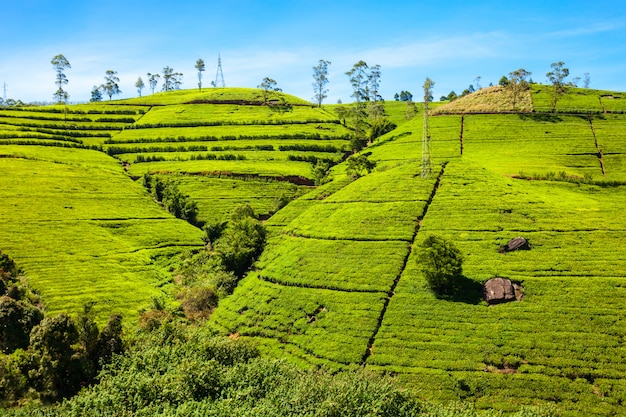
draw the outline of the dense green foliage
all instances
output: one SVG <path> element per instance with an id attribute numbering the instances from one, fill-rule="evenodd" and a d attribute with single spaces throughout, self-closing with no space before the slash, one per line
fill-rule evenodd
<path id="1" fill-rule="evenodd" d="M 65 314 L 45 317 L 37 304 L 38 299 L 29 293 L 29 289 L 24 286 L 16 286 L 19 278 L 11 275 L 17 271 L 12 260 L 0 253 L 1 264 L 0 273 L 3 285 L 8 295 L 0 295 L 0 404 L 9 404 L 20 401 L 25 397 L 45 402 L 53 401 L 73 395 L 84 385 L 92 382 L 102 365 L 109 362 L 115 354 L 122 353 L 122 318 L 118 315 L 111 316 L 106 326 L 100 332 L 88 308 L 75 320 Z"/>
<path id="2" fill-rule="evenodd" d="M 163 207 L 177 218 L 184 220 L 194 225 L 197 225 L 197 217 L 198 209 L 197 204 L 186 195 L 181 193 L 175 183 L 168 181 L 164 181 L 160 178 L 145 174 L 143 178 L 143 185 L 148 190 L 155 200 L 162 204 Z"/>
<path id="3" fill-rule="evenodd" d="M 462 277 L 462 268 L 463 256 L 453 243 L 437 235 L 430 235 L 420 243 L 421 252 L 418 257 L 418 261 L 425 279 L 429 287 L 438 295 L 454 293 L 458 286 L 458 282 Z"/>
<path id="4" fill-rule="evenodd" d="M 260 358 L 257 348 L 245 341 L 216 337 L 169 324 L 155 332 L 139 335 L 133 339 L 125 355 L 118 357 L 99 374 L 99 383 L 80 392 L 77 396 L 57 406 L 40 411 L 34 415 L 74 416 L 93 415 L 175 416 L 193 416 L 200 415 L 223 416 L 241 415 L 252 416 L 417 416 L 497 417 L 499 413 L 478 413 L 471 406 L 459 404 L 444 406 L 421 403 L 415 394 L 399 388 L 391 378 L 379 376 L 363 370 L 334 374 L 325 369 L 304 370 L 284 361 Z M 514 415 L 520 417 L 557 417 L 556 412 L 549 407 L 530 407 Z M 25 410 L 13 410 L 9 415 L 20 416 L 29 412 Z"/>
<path id="5" fill-rule="evenodd" d="M 241 278 L 259 256 L 263 250 L 266 239 L 266 232 L 264 227 L 256 218 L 250 206 L 244 206 L 244 208 L 235 211 L 227 225 L 216 242 L 215 247 L 216 252 L 226 269 L 232 272 L 237 276 Z"/>

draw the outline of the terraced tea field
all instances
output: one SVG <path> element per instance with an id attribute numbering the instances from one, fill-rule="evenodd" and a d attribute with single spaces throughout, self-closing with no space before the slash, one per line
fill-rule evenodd
<path id="1" fill-rule="evenodd" d="M 170 279 L 168 271 L 155 266 L 155 259 L 178 252 L 183 249 L 202 245 L 201 232 L 185 222 L 176 219 L 157 206 L 139 185 L 131 181 L 116 162 L 102 153 L 90 150 L 8 145 L 0 147 L 2 174 L 0 178 L 0 222 L 2 233 L 2 251 L 11 255 L 27 274 L 31 285 L 41 294 L 48 311 L 53 312 L 80 312 L 84 305 L 93 303 L 95 313 L 103 318 L 111 312 L 121 312 L 128 318 L 136 317 L 139 308 L 149 307 L 152 297 L 164 296 L 159 287 Z"/>
<path id="2" fill-rule="evenodd" d="M 79 105 L 0 109 L 0 151 L 3 176 L 1 218 L 5 232 L 0 248 L 15 258 L 28 274 L 34 288 L 40 291 L 50 312 L 80 311 L 86 303 L 95 303 L 96 314 L 119 311 L 130 317 L 136 316 L 139 308 L 149 306 L 152 298 L 164 295 L 160 287 L 171 280 L 166 259 L 173 254 L 202 245 L 202 231 L 175 219 L 155 204 L 136 179 L 146 173 L 171 176 L 183 192 L 198 202 L 200 221 L 213 222 L 222 221 L 239 205 L 248 203 L 263 217 L 276 211 L 280 200 L 290 200 L 308 191 L 313 164 L 318 160 L 340 163 L 348 146 L 348 130 L 331 114 L 294 97 L 288 97 L 289 107 L 280 110 L 259 104 L 258 90 L 230 89 L 153 95 L 140 100 Z"/>
<path id="3" fill-rule="evenodd" d="M 284 95 L 287 106 L 262 106 L 258 89 L 218 89 L 174 92 L 118 102 L 74 106 L 0 110 L 0 222 L 4 235 L 0 247 L 22 266 L 51 311 L 77 311 L 92 301 L 100 312 L 121 311 L 130 316 L 168 290 L 168 257 L 202 245 L 202 231 L 170 216 L 152 201 L 137 179 L 147 173 L 171 179 L 198 204 L 200 221 L 221 222 L 238 205 L 248 202 L 266 221 L 270 240 L 255 268 L 217 308 L 207 325 L 225 335 L 255 340 L 264 354 L 333 369 L 362 367 L 391 374 L 426 400 L 445 401 L 463 399 L 482 409 L 517 410 L 521 405 L 554 401 L 566 416 L 621 415 L 625 412 L 626 264 L 622 249 L 626 240 L 626 164 L 626 116 L 621 93 L 574 89 L 559 102 L 555 113 L 544 111 L 550 104 L 549 88 L 534 84 L 531 94 L 535 111 L 523 114 L 456 114 L 431 116 L 433 175 L 421 178 L 423 110 L 409 120 L 403 119 L 404 103 L 390 103 L 390 118 L 399 126 L 363 151 L 377 164 L 373 172 L 355 180 L 345 173 L 351 131 L 336 117 L 332 106 L 317 108 L 298 98 Z M 417 245 L 433 233 L 452 240 L 465 256 L 462 294 L 438 299 L 426 286 L 417 261 Z M 522 301 L 489 307 L 481 298 L 481 283 L 497 275 L 520 282 L 525 292 Z M 333 163 L 329 183 L 314 188 L 313 166 L 319 161 Z M 532 250 L 502 254 L 498 248 L 517 235 L 528 238 Z M 284 200 L 294 200 L 278 210 Z"/>
<path id="4" fill-rule="evenodd" d="M 624 293 L 626 264 L 620 248 L 624 246 L 626 225 L 620 214 L 626 207 L 626 185 L 620 185 L 623 167 L 617 162 L 610 170 L 597 149 L 611 149 L 610 154 L 621 155 L 626 148 L 622 115 L 553 114 L 436 116 L 430 119 L 435 176 L 425 180 L 420 178 L 422 120 L 419 116 L 395 130 L 366 150 L 379 162 L 375 172 L 353 182 L 343 180 L 295 200 L 268 222 L 274 233 L 255 274 L 248 276 L 232 297 L 224 301 L 212 317 L 212 325 L 226 333 L 256 339 L 268 354 L 288 357 L 295 361 L 337 367 L 364 365 L 376 371 L 393 373 L 424 398 L 439 401 L 469 399 L 479 408 L 515 410 L 521 405 L 545 401 L 556 402 L 567 415 L 604 415 L 621 412 L 624 398 Z M 464 255 L 465 292 L 453 299 L 439 299 L 428 289 L 419 269 L 414 246 L 431 233 L 453 240 Z M 490 307 L 481 299 L 480 282 L 499 275 L 523 283 L 523 301 Z M 532 244 L 531 251 L 502 254 L 497 249 L 515 236 L 525 236 Z M 519 180 L 521 172 L 537 180 Z M 586 102 L 572 101 L 582 109 Z"/>

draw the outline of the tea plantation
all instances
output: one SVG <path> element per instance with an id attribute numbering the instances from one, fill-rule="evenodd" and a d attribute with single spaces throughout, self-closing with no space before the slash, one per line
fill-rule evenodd
<path id="1" fill-rule="evenodd" d="M 170 300 L 172 258 L 204 246 L 202 230 L 167 213 L 143 188 L 141 178 L 146 174 L 169 180 L 197 204 L 199 223 L 222 223 L 239 205 L 248 203 L 264 222 L 269 234 L 262 256 L 230 296 L 223 298 L 204 326 L 218 334 L 255 343 L 266 358 L 283 358 L 301 367 L 320 366 L 331 371 L 360 368 L 397 377 L 401 385 L 426 401 L 447 403 L 460 400 L 476 408 L 515 412 L 524 406 L 554 403 L 563 416 L 621 415 L 626 412 L 626 256 L 626 116 L 622 93 L 573 88 L 551 112 L 548 86 L 533 85 L 526 98 L 534 110 L 462 112 L 443 103 L 429 120 L 432 143 L 432 174 L 421 176 L 423 112 L 406 121 L 403 103 L 387 103 L 387 113 L 398 126 L 362 151 L 377 167 L 359 178 L 348 174 L 351 132 L 330 106 L 318 108 L 296 97 L 283 94 L 279 105 L 265 105 L 257 89 L 218 89 L 164 93 L 123 101 L 79 105 L 0 109 L 0 248 L 22 267 L 32 288 L 40 293 L 48 312 L 77 312 L 90 303 L 102 319 L 110 312 L 121 312 L 129 321 L 161 297 Z M 447 297 L 436 296 L 427 286 L 418 261 L 418 244 L 433 234 L 454 242 L 464 256 L 462 291 Z M 483 299 L 481 284 L 493 277 L 507 277 L 524 287 L 521 301 L 489 306 Z M 518 235 L 527 239 L 532 249 L 504 254 L 498 249 Z M 322 181 L 315 173 L 321 162 L 330 170 Z"/>

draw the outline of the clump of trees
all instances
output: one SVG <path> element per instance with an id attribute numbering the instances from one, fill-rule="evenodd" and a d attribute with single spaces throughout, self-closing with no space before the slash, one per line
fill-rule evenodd
<path id="1" fill-rule="evenodd" d="M 370 68 L 365 61 L 358 61 L 350 71 L 346 72 L 353 90 L 352 96 L 355 100 L 353 106 L 346 108 L 348 117 L 352 120 L 352 126 L 354 130 L 353 137 L 351 142 L 353 151 L 358 151 L 367 145 L 367 138 L 366 133 L 369 126 L 368 119 L 374 119 L 381 114 L 384 109 L 379 102 L 380 97 L 378 93 L 378 87 L 380 83 L 380 65 Z"/>
<path id="2" fill-rule="evenodd" d="M 352 150 L 356 152 L 362 149 L 380 135 L 393 129 L 396 126 L 385 118 L 384 101 L 380 95 L 380 83 L 381 73 L 380 64 L 370 67 L 365 61 L 359 61 L 346 74 L 349 78 L 353 91 L 354 104 L 350 106 L 342 106 L 337 108 L 337 114 L 340 119 L 349 120 L 349 124 L 353 131 L 351 141 Z"/>
<path id="3" fill-rule="evenodd" d="M 1 96 L 0 99 L 0 107 L 22 107 L 28 105 L 19 99 L 15 99 L 9 98 L 5 101 Z"/>
<path id="4" fill-rule="evenodd" d="M 258 349 L 248 341 L 208 336 L 204 331 L 178 326 L 166 326 L 150 333 L 142 333 L 133 339 L 125 355 L 116 357 L 115 362 L 101 373 L 100 384 L 87 388 L 71 400 L 63 403 L 54 409 L 56 415 L 190 415 L 208 415 L 223 416 L 232 415 L 299 416 L 311 415 L 346 416 L 355 415 L 408 417 L 419 415 L 423 405 L 414 394 L 399 388 L 391 377 L 379 376 L 364 370 L 340 372 L 318 369 L 306 370 L 283 361 L 261 358 Z"/>
<path id="5" fill-rule="evenodd" d="M 173 68 L 166 66 L 163 70 L 163 80 L 162 91 L 167 92 L 175 90 L 179 90 L 182 84 L 182 80 L 183 74 L 178 72 L 174 72 Z"/>
<path id="6" fill-rule="evenodd" d="M 395 93 L 394 98 L 397 101 L 412 101 L 412 94 L 408 91 L 403 90 L 398 94 L 399 93 Z"/>
<path id="7" fill-rule="evenodd" d="M 405 120 L 409 120 L 414 117 L 417 112 L 417 109 L 413 100 L 413 95 L 409 91 L 403 90 L 398 94 L 397 92 L 394 96 L 394 99 L 397 101 L 407 102 L 407 107 L 405 113 Z"/>
<path id="8" fill-rule="evenodd" d="M 258 258 L 263 250 L 266 239 L 266 230 L 262 223 L 257 219 L 253 209 L 247 204 L 237 208 L 231 215 L 230 221 L 228 222 L 215 241 L 215 251 L 222 264 L 227 270 L 232 272 L 239 278 L 243 277 L 244 273 L 251 267 L 253 262 Z"/>
<path id="9" fill-rule="evenodd" d="M 329 173 L 332 166 L 328 161 L 318 160 L 312 167 L 312 173 L 315 185 L 322 185 L 330 181 Z"/>
<path id="10" fill-rule="evenodd" d="M 0 253 L 0 403 L 9 404 L 16 402 L 25 397 L 45 402 L 55 401 L 75 394 L 82 387 L 93 382 L 97 374 L 104 364 L 109 363 L 114 354 L 123 352 L 121 319 L 120 315 L 112 315 L 101 332 L 90 313 L 91 307 L 86 305 L 84 312 L 74 320 L 66 314 L 46 317 L 38 297 L 27 288 L 14 262 L 7 255 Z"/>
<path id="11" fill-rule="evenodd" d="M 471 404 L 462 403 L 438 404 L 422 401 L 414 391 L 401 388 L 393 377 L 380 375 L 363 369 L 336 371 L 316 367 L 308 369 L 284 361 L 261 357 L 259 350 L 248 340 L 213 336 L 205 330 L 172 323 L 149 332 L 140 332 L 130 338 L 124 355 L 116 355 L 112 363 L 101 371 L 98 384 L 87 387 L 74 397 L 44 410 L 16 411 L 13 415 L 43 415 L 66 416 L 101 415 L 114 416 L 181 416 L 200 415 L 225 417 L 233 415 L 291 417 L 304 416 L 377 416 L 414 417 L 422 416 L 441 417 L 445 416 L 476 417 L 484 414 Z M 554 405 L 523 406 L 510 417 L 555 417 L 560 414 Z"/>
<path id="12" fill-rule="evenodd" d="M 170 179 L 165 180 L 158 176 L 154 176 L 146 173 L 143 178 L 143 185 L 153 197 L 155 201 L 159 202 L 164 208 L 176 217 L 197 226 L 201 226 L 198 222 L 197 218 L 198 210 L 197 203 L 191 199 L 188 195 L 182 193 L 178 188 L 175 182 Z"/>
<path id="13" fill-rule="evenodd" d="M 447 96 L 443 96 L 443 94 L 440 98 L 440 101 L 452 101 L 458 98 L 458 96 L 455 91 L 452 90 Z"/>
<path id="14" fill-rule="evenodd" d="M 233 292 L 237 284 L 250 269 L 262 252 L 266 241 L 266 229 L 249 205 L 243 205 L 234 210 L 228 221 L 222 222 L 208 223 L 204 225 L 206 248 L 189 253 L 178 260 L 173 272 L 174 280 L 177 285 L 175 297 L 180 301 L 180 309 L 187 319 L 194 321 L 208 318 L 221 299 Z M 177 306 L 170 312 L 162 301 L 156 300 L 152 309 L 143 313 L 140 322 L 143 328 L 150 329 L 159 327 L 175 318 L 177 313 Z"/>

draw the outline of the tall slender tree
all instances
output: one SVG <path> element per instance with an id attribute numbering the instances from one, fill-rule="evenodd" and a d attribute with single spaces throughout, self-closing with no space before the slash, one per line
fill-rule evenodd
<path id="1" fill-rule="evenodd" d="M 113 95 L 121 94 L 122 91 L 120 90 L 119 85 L 120 80 L 117 75 L 117 71 L 107 70 L 105 77 L 105 82 L 102 86 L 103 91 L 109 96 L 109 100 L 111 100 Z"/>
<path id="2" fill-rule="evenodd" d="M 567 91 L 567 85 L 565 80 L 569 75 L 569 69 L 565 67 L 565 63 L 561 61 L 551 64 L 552 71 L 548 72 L 546 75 L 548 79 L 552 84 L 552 112 L 555 113 L 557 103 L 561 96 L 565 95 Z"/>
<path id="3" fill-rule="evenodd" d="M 328 78 L 328 67 L 332 62 L 324 60 L 320 60 L 317 66 L 313 67 L 313 76 L 314 80 L 313 84 L 314 92 L 314 100 L 318 105 L 318 107 L 321 107 L 322 102 L 327 96 L 328 90 L 326 87 L 329 81 Z"/>
<path id="4" fill-rule="evenodd" d="M 353 65 L 353 67 L 350 71 L 346 72 L 353 90 L 352 96 L 357 104 L 363 103 L 369 99 L 368 82 L 368 74 L 369 66 L 362 60 Z"/>
<path id="5" fill-rule="evenodd" d="M 141 98 L 142 95 L 142 91 L 145 86 L 144 82 L 141 77 L 138 77 L 137 82 L 136 80 L 135 86 L 137 89 L 138 93 Z"/>
<path id="6" fill-rule="evenodd" d="M 383 100 L 379 93 L 381 74 L 380 65 L 375 65 L 369 68 L 369 72 L 367 78 L 368 108 L 368 113 L 371 119 L 376 120 L 384 115 Z"/>
<path id="7" fill-rule="evenodd" d="M 154 94 L 154 91 L 158 83 L 160 76 L 159 74 L 155 74 L 147 73 L 148 79 L 148 80 L 152 94 Z"/>
<path id="8" fill-rule="evenodd" d="M 590 82 L 590 75 L 588 72 L 584 74 L 583 83 L 583 87 L 585 88 L 589 88 Z"/>
<path id="9" fill-rule="evenodd" d="M 69 62 L 62 54 L 58 54 L 52 58 L 51 62 L 56 72 L 56 76 L 55 85 L 57 86 L 57 90 L 52 97 L 59 103 L 67 103 L 69 95 L 62 87 L 68 84 L 68 80 L 64 72 L 67 69 L 72 67 Z"/>
<path id="10" fill-rule="evenodd" d="M 202 89 L 202 74 L 205 70 L 205 64 L 203 60 L 199 58 L 196 62 L 195 67 L 197 69 L 198 73 L 198 85 L 200 92 Z"/>
<path id="11" fill-rule="evenodd" d="M 166 91 L 164 92 L 170 91 L 174 89 L 174 71 L 171 67 L 167 66 L 163 69 L 163 84 L 162 91 Z"/>
<path id="12" fill-rule="evenodd" d="M 353 130 L 352 146 L 353 150 L 357 151 L 363 148 L 366 144 L 366 136 L 367 120 L 366 103 L 369 99 L 368 78 L 368 72 L 369 68 L 366 62 L 362 60 L 353 65 L 352 69 L 345 73 L 349 78 L 353 91 L 352 96 L 355 100 L 354 104 L 351 108 L 349 114 L 353 122 Z"/>

